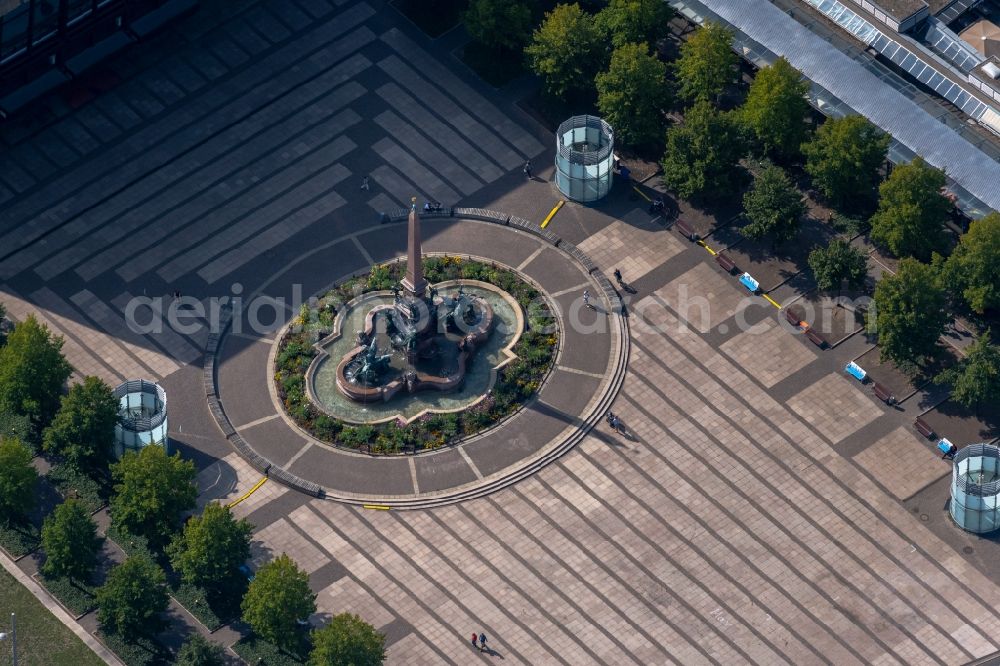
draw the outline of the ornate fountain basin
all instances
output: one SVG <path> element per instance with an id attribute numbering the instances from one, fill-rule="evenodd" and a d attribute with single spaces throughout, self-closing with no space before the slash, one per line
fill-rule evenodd
<path id="1" fill-rule="evenodd" d="M 482 400 L 495 383 L 497 371 L 516 357 L 510 352 L 524 331 L 524 318 L 519 304 L 507 293 L 488 283 L 471 280 L 453 280 L 434 285 L 440 294 L 446 297 L 462 287 L 467 295 L 484 301 L 479 322 L 456 341 L 455 365 L 445 374 L 423 372 L 401 373 L 398 367 L 386 382 L 373 386 L 350 380 L 348 366 L 367 350 L 355 337 L 355 331 L 363 331 L 367 340 L 374 334 L 377 313 L 394 308 L 392 292 L 369 292 L 353 300 L 341 309 L 334 322 L 333 333 L 317 343 L 318 352 L 306 374 L 306 389 L 313 404 L 331 416 L 353 423 L 373 423 L 395 419 L 408 422 L 427 412 L 450 412 L 464 410 Z"/>

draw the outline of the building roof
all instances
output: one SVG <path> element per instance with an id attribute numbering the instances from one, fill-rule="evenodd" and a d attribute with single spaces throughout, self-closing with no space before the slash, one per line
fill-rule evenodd
<path id="1" fill-rule="evenodd" d="M 1000 57 L 992 56 L 972 71 L 976 78 L 989 86 L 996 91 L 1000 93 Z"/>
<path id="2" fill-rule="evenodd" d="M 865 116 L 907 148 L 937 167 L 945 169 L 950 178 L 976 198 L 993 209 L 1000 209 L 1000 164 L 949 127 L 937 120 L 903 93 L 884 82 L 858 62 L 814 34 L 767 0 L 699 0 L 709 9 L 723 20 L 737 27 L 750 38 L 777 55 L 782 55 L 805 76 L 837 97 L 856 112 Z"/>
<path id="3" fill-rule="evenodd" d="M 1000 27 L 988 20 L 981 20 L 971 25 L 960 33 L 959 37 L 975 49 L 981 54 L 986 57 L 993 56 L 1000 56 Z"/>
<path id="4" fill-rule="evenodd" d="M 871 3 L 880 9 L 900 22 L 928 7 L 928 3 L 923 0 L 877 0 Z"/>

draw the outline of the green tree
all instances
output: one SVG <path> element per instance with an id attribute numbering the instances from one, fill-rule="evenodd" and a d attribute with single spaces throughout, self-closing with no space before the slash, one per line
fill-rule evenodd
<path id="1" fill-rule="evenodd" d="M 181 647 L 174 662 L 175 666 L 225 666 L 226 662 L 224 650 L 220 645 L 211 642 L 195 632 Z"/>
<path id="2" fill-rule="evenodd" d="M 655 56 L 649 54 L 646 45 L 634 43 L 621 46 L 613 52 L 608 71 L 598 74 L 595 81 L 598 94 L 598 107 L 603 117 L 614 128 L 616 139 L 629 146 L 637 146 L 653 143 L 662 146 L 663 124 L 662 110 L 667 101 L 666 68 Z"/>
<path id="3" fill-rule="evenodd" d="M 977 409 L 985 405 L 991 405 L 995 408 L 1000 406 L 1000 348 L 990 343 L 991 335 L 988 331 L 966 349 L 966 355 L 958 364 L 942 373 L 940 379 L 951 386 L 951 396 L 966 407 Z"/>
<path id="4" fill-rule="evenodd" d="M 678 94 L 682 99 L 692 102 L 699 100 L 714 101 L 735 78 L 735 67 L 739 58 L 732 48 L 733 33 L 721 24 L 707 21 L 681 46 L 680 56 L 675 63 L 675 73 L 678 84 Z"/>
<path id="5" fill-rule="evenodd" d="M 744 197 L 744 212 L 750 223 L 741 229 L 741 234 L 756 240 L 770 238 L 773 246 L 791 239 L 798 233 L 802 217 L 807 210 L 801 194 L 782 169 L 774 165 L 768 165 L 757 176 L 753 185 Z"/>
<path id="6" fill-rule="evenodd" d="M 299 568 L 293 560 L 284 554 L 260 567 L 250 585 L 242 602 L 242 617 L 261 637 L 279 647 L 290 650 L 298 645 L 297 621 L 307 619 L 315 610 L 315 596 L 309 587 L 307 574 Z"/>
<path id="7" fill-rule="evenodd" d="M 912 162 L 895 167 L 889 177 L 879 188 L 880 200 L 878 209 L 871 221 L 871 238 L 875 243 L 888 249 L 897 257 L 913 256 L 922 260 L 929 260 L 933 251 L 940 249 L 943 243 L 943 222 L 952 205 L 950 201 L 941 193 L 946 181 L 944 172 L 929 165 L 921 157 L 916 157 Z"/>
<path id="8" fill-rule="evenodd" d="M 876 285 L 872 308 L 868 314 L 868 327 L 870 332 L 877 335 L 881 358 L 892 360 L 905 366 L 920 365 L 924 359 L 934 355 L 937 342 L 950 318 L 946 308 L 948 300 L 947 295 L 937 279 L 937 272 L 935 268 L 911 258 L 904 258 L 900 262 L 896 275 L 885 275 Z"/>
<path id="9" fill-rule="evenodd" d="M 217 503 L 209 503 L 202 514 L 187 521 L 181 534 L 177 535 L 169 549 L 171 564 L 186 582 L 205 587 L 213 591 L 222 591 L 239 573 L 238 568 L 250 557 L 250 542 L 253 529 L 251 524 L 245 520 L 235 520 L 228 507 Z"/>
<path id="10" fill-rule="evenodd" d="M 525 49 L 530 68 L 542 78 L 547 92 L 553 97 L 562 98 L 589 93 L 593 88 L 594 77 L 603 67 L 606 58 L 603 37 L 592 16 L 582 10 L 577 3 L 557 5 L 553 10 L 547 13 L 543 22 L 533 33 L 532 41 Z"/>
<path id="11" fill-rule="evenodd" d="M 82 384 L 74 384 L 62 399 L 59 411 L 43 435 L 43 445 L 46 452 L 61 456 L 69 463 L 79 469 L 99 469 L 113 458 L 113 448 L 118 410 L 118 403 L 111 388 L 102 380 L 88 375 Z"/>
<path id="12" fill-rule="evenodd" d="M 38 475 L 31 463 L 32 457 L 31 451 L 17 439 L 0 437 L 0 521 L 10 523 L 24 518 L 36 505 L 36 488 Z"/>
<path id="13" fill-rule="evenodd" d="M 166 625 L 161 615 L 168 608 L 168 597 L 165 574 L 161 568 L 145 556 L 133 556 L 111 570 L 105 584 L 96 591 L 96 601 L 98 612 L 98 620 L 103 628 L 128 639 L 143 635 L 153 635 Z"/>
<path id="14" fill-rule="evenodd" d="M 653 46 L 660 37 L 666 36 L 672 11 L 668 4 L 659 0 L 610 0 L 607 6 L 596 15 L 596 23 L 610 41 L 613 47 L 618 48 L 628 43 L 645 43 Z"/>
<path id="15" fill-rule="evenodd" d="M 831 291 L 839 288 L 845 279 L 851 288 L 860 288 L 864 283 L 868 266 L 866 254 L 843 239 L 838 238 L 833 240 L 825 247 L 818 246 L 811 251 L 808 257 L 808 263 L 814 274 L 819 289 L 823 291 Z"/>
<path id="16" fill-rule="evenodd" d="M 958 245 L 946 261 L 944 270 L 946 282 L 954 292 L 959 295 L 973 311 L 982 314 L 987 310 L 1000 309 L 1000 214 L 994 211 L 978 221 L 972 222 L 967 233 L 963 234 Z"/>
<path id="17" fill-rule="evenodd" d="M 733 193 L 736 188 L 737 163 L 744 151 L 742 136 L 732 114 L 717 112 L 708 101 L 699 101 L 687 111 L 682 124 L 668 128 L 666 136 L 666 151 L 662 161 L 664 183 L 681 197 L 723 198 Z"/>
<path id="18" fill-rule="evenodd" d="M 51 577 L 67 577 L 82 581 L 88 581 L 97 561 L 97 556 L 101 546 L 101 540 L 97 535 L 97 526 L 80 503 L 74 499 L 68 499 L 57 507 L 44 521 L 41 536 L 46 558 L 41 570 L 45 575 Z"/>
<path id="19" fill-rule="evenodd" d="M 812 140 L 801 146 L 806 159 L 805 169 L 810 175 L 816 188 L 836 206 L 857 211 L 859 202 L 866 202 L 872 199 L 879 179 L 879 169 L 885 161 L 891 137 L 877 128 L 863 116 L 851 115 L 846 117 L 826 120 L 817 130 Z"/>
<path id="20" fill-rule="evenodd" d="M 385 636 L 376 631 L 376 629 L 356 615 L 348 613 L 341 613 L 333 617 L 328 625 L 312 632 L 313 646 L 308 662 L 309 666 L 381 666 L 385 658 Z"/>
<path id="21" fill-rule="evenodd" d="M 775 63 L 760 70 L 753 80 L 746 101 L 740 111 L 741 118 L 766 153 L 790 158 L 796 154 L 806 136 L 806 117 L 810 107 L 805 96 L 809 89 L 809 85 L 784 57 L 780 57 Z"/>
<path id="22" fill-rule="evenodd" d="M 532 23 L 531 8 L 522 0 L 471 0 L 469 7 L 464 16 L 465 27 L 472 39 L 496 51 L 520 51 L 530 38 Z"/>
<path id="23" fill-rule="evenodd" d="M 162 545 L 167 542 L 179 523 L 181 514 L 195 506 L 197 490 L 194 484 L 195 468 L 192 462 L 181 458 L 179 453 L 169 457 L 163 447 L 156 445 L 143 447 L 139 452 L 128 451 L 119 462 L 111 466 L 115 492 L 110 502 L 111 515 L 117 524 L 133 534 L 147 537 L 153 545 Z"/>
<path id="24" fill-rule="evenodd" d="M 28 416 L 39 429 L 47 425 L 58 408 L 60 395 L 66 381 L 72 373 L 72 368 L 62 354 L 63 339 L 50 333 L 47 327 L 38 323 L 34 316 L 30 316 L 17 324 L 9 336 L 6 345 L 0 348 L 0 410 Z"/>

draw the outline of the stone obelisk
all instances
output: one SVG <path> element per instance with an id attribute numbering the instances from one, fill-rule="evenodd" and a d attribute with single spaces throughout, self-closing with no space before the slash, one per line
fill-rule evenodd
<path id="1" fill-rule="evenodd" d="M 408 252 L 406 277 L 402 280 L 402 286 L 406 294 L 418 298 L 423 298 L 426 292 L 427 284 L 422 271 L 421 239 L 419 218 L 416 207 L 416 197 L 412 197 L 411 202 L 411 209 L 408 220 Z"/>

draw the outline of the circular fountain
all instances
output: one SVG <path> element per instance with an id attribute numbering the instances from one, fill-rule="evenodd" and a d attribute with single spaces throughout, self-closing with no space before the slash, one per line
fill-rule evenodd
<path id="1" fill-rule="evenodd" d="M 329 415 L 351 423 L 373 423 L 394 418 L 405 422 L 427 411 L 447 412 L 463 410 L 486 396 L 494 382 L 498 369 L 515 357 L 510 351 L 525 326 L 519 305 L 509 294 L 487 283 L 471 280 L 452 280 L 431 287 L 423 276 L 419 218 L 414 204 L 409 215 L 409 243 L 405 277 L 390 291 L 370 292 L 345 305 L 337 315 L 333 334 L 317 344 L 321 352 L 313 361 L 305 378 L 310 400 Z"/>
<path id="2" fill-rule="evenodd" d="M 396 289 L 392 306 L 380 305 L 373 308 L 366 315 L 364 328 L 358 331 L 356 337 L 357 346 L 343 355 L 337 368 L 337 386 L 344 395 L 357 402 L 387 401 L 403 389 L 410 394 L 425 390 L 448 391 L 455 389 L 463 382 L 469 360 L 490 336 L 495 322 L 493 307 L 483 297 L 465 294 L 461 286 L 455 295 L 442 297 L 435 294 L 425 300 L 411 295 L 403 296 Z"/>

